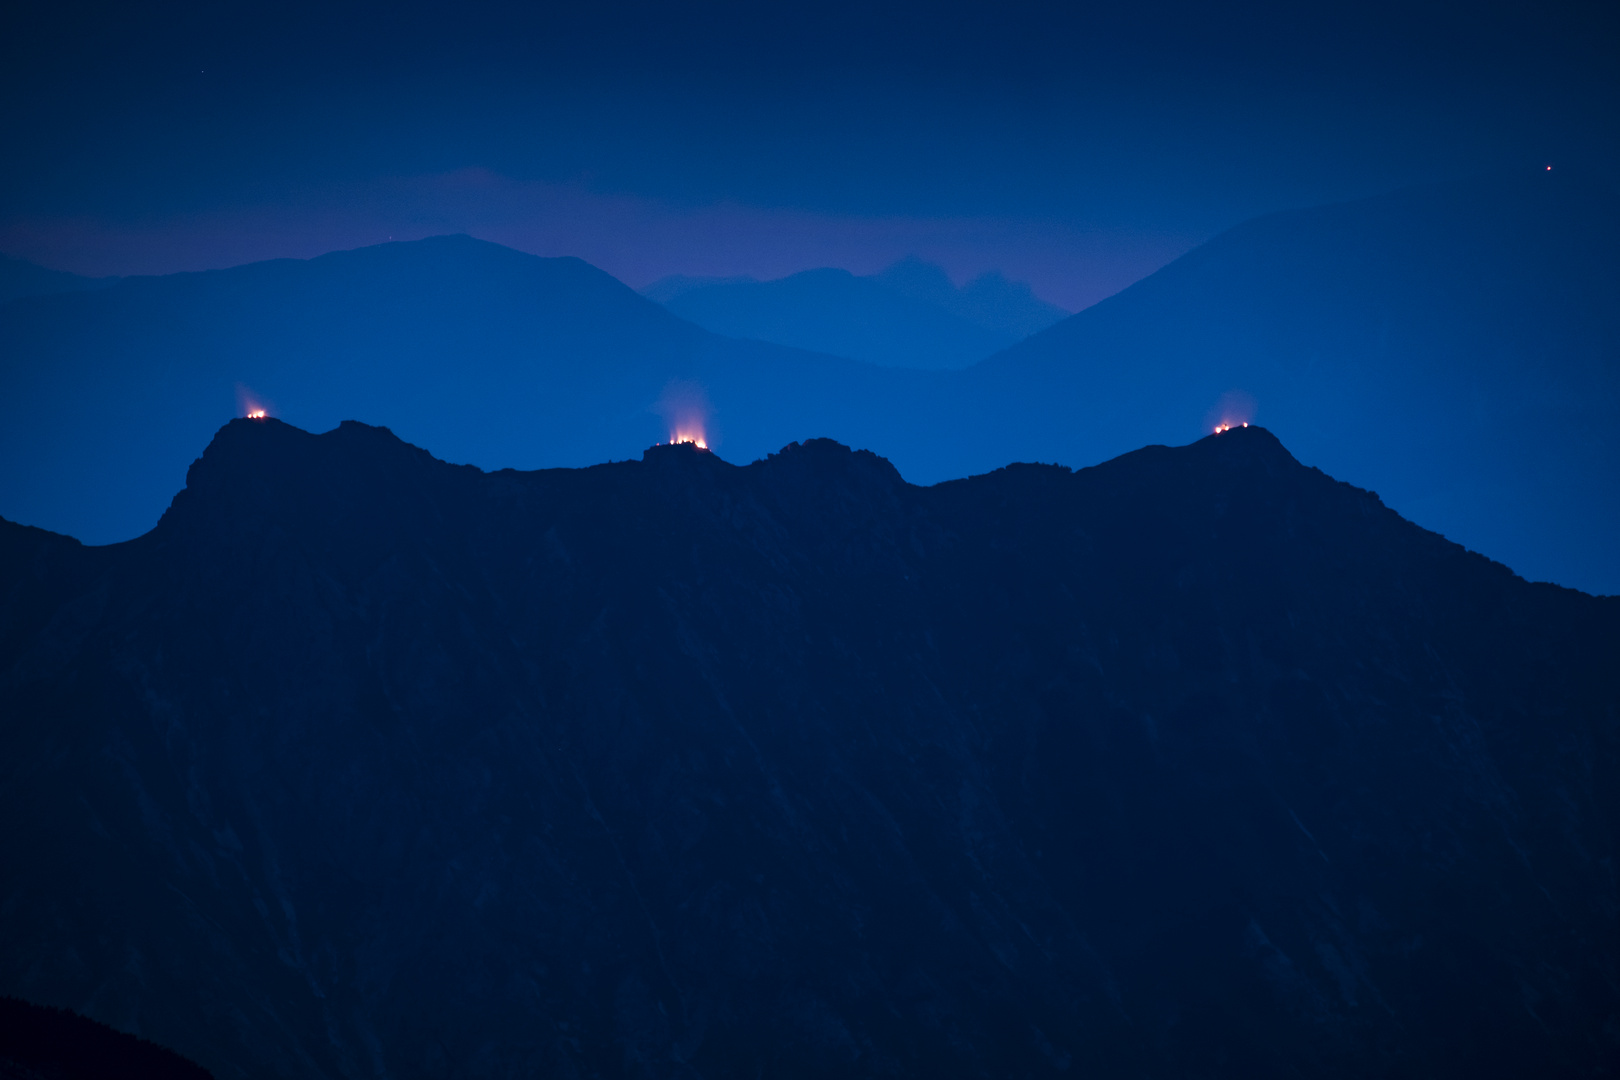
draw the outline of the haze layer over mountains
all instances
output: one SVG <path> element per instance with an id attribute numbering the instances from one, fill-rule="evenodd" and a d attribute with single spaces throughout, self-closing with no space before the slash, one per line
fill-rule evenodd
<path id="1" fill-rule="evenodd" d="M 862 277 L 831 268 L 805 271 L 776 281 L 669 278 L 641 291 L 678 315 L 716 333 L 863 360 L 886 366 L 944 369 L 966 367 L 1061 320 L 1069 313 L 1034 296 L 1027 285 L 1009 282 L 1001 274 L 985 274 L 957 288 L 940 267 L 914 258 L 900 261 L 880 274 Z"/>
<path id="2" fill-rule="evenodd" d="M 201 274 L 126 280 L 96 292 L 26 297 L 0 305 L 0 456 L 23 465 L 0 476 L 0 514 L 98 542 L 126 539 L 152 526 L 198 445 L 240 403 L 239 384 L 270 404 L 273 413 L 318 430 L 352 417 L 379 422 L 451 459 L 485 467 L 575 465 L 631 456 L 674 431 L 672 411 L 691 413 L 725 456 L 750 461 L 797 439 L 826 436 L 883 453 L 914 483 L 964 476 L 1019 459 L 1086 465 L 1150 442 L 1183 443 L 1223 420 L 1260 419 L 1283 434 L 1303 461 L 1378 491 L 1392 507 L 1525 575 L 1601 592 L 1620 592 L 1620 362 L 1620 217 L 1609 189 L 1559 173 L 1408 191 L 1361 202 L 1268 216 L 1231 230 L 1118 295 L 962 371 L 906 370 L 706 332 L 577 260 L 538 258 L 455 236 Z M 787 289 L 794 280 L 709 286 L 721 297 Z M 840 276 L 839 289 L 869 280 Z"/>
<path id="3" fill-rule="evenodd" d="M 1300 465 L 1267 430 L 1241 428 L 1179 448 L 1151 447 L 1083 471 L 1031 464 L 919 489 L 878 456 L 817 439 L 741 468 L 691 446 L 654 446 L 639 461 L 526 473 L 455 467 L 362 423 L 314 435 L 270 419 L 232 421 L 216 435 L 157 528 L 131 543 L 100 548 L 0 521 L 0 816 L 27 827 L 0 830 L 0 991 L 75 1009 L 173 1048 L 225 1078 L 992 1076 L 1586 1078 L 1620 1054 L 1620 889 L 1612 872 L 1620 836 L 1620 600 L 1535 584 L 1401 519 L 1374 496 Z"/>

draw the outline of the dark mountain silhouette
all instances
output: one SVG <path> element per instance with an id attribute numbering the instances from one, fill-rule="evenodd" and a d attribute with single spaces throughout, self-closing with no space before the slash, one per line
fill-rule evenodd
<path id="1" fill-rule="evenodd" d="M 109 287 L 116 282 L 117 278 L 91 278 L 62 271 L 52 270 L 27 261 L 0 254 L 0 303 L 23 296 L 44 295 L 68 292 L 89 291 Z"/>
<path id="2" fill-rule="evenodd" d="M 1614 876 L 1620 764 L 1620 601 L 1535 584 L 1403 520 L 1373 496 L 1300 465 L 1263 429 L 1240 429 L 1181 448 L 1151 447 L 1081 472 L 1032 464 L 920 489 L 875 455 L 813 440 L 742 468 L 685 445 L 583 470 L 487 473 L 442 463 L 379 429 L 351 423 L 315 436 L 272 420 L 222 428 L 154 531 L 105 549 L 0 522 L 0 815 L 0 990 L 138 1028 L 225 1076 L 842 1076 L 1589 1077 L 1620 1055 L 1620 888 Z"/>
<path id="3" fill-rule="evenodd" d="M 1620 217 L 1610 192 L 1559 172 L 1517 181 L 1451 185 L 1255 220 L 1219 237 L 1126 291 L 965 372 L 894 369 L 706 333 L 578 260 L 543 260 L 459 236 L 210 273 L 124 281 L 102 292 L 20 299 L 0 306 L 0 461 L 0 514 L 98 542 L 127 539 L 152 525 L 198 446 L 236 406 L 239 382 L 270 399 L 276 414 L 320 431 L 349 416 L 382 423 L 450 458 L 490 468 L 574 465 L 630 456 L 671 433 L 660 400 L 708 401 L 710 443 L 741 462 L 814 435 L 875 449 L 917 483 L 970 475 L 1014 459 L 1093 464 L 1148 442 L 1182 442 L 1253 403 L 1305 461 L 1377 492 L 1397 511 L 1527 575 L 1599 592 L 1620 592 L 1620 348 Z"/>
<path id="4" fill-rule="evenodd" d="M 999 274 L 985 275 L 958 289 L 940 267 L 914 259 L 905 260 L 879 275 L 857 276 L 840 269 L 814 269 L 773 281 L 666 279 L 644 291 L 681 317 L 719 334 L 851 358 L 886 366 L 933 369 L 963 368 L 1064 317 L 1067 313 L 1034 297 L 1027 286 L 1011 283 Z"/>
<path id="5" fill-rule="evenodd" d="M 0 997 L 0 1075 L 9 1080 L 210 1080 L 209 1072 L 160 1046 L 63 1009 L 38 1006 L 12 998 Z"/>

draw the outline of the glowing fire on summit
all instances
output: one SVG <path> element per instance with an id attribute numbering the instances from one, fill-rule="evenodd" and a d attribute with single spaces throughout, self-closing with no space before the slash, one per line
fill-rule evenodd
<path id="1" fill-rule="evenodd" d="M 669 445 L 690 445 L 702 450 L 708 450 L 707 431 L 713 409 L 702 386 L 689 380 L 673 380 L 666 384 L 658 401 L 651 407 L 653 411 L 663 416 L 670 429 Z"/>
<path id="2" fill-rule="evenodd" d="M 271 405 L 263 400 L 260 396 L 249 388 L 239 383 L 236 387 L 236 394 L 238 407 L 242 416 L 249 419 L 262 420 L 268 418 Z"/>
<path id="3" fill-rule="evenodd" d="M 1257 410 L 1256 402 L 1252 395 L 1240 390 L 1233 390 L 1222 394 L 1214 407 L 1206 414 L 1204 422 L 1217 436 L 1236 427 L 1248 427 L 1253 419 Z"/>

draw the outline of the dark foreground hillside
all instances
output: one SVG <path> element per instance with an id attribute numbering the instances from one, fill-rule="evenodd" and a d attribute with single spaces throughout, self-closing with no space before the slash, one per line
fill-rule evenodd
<path id="1" fill-rule="evenodd" d="M 0 1076 L 7 1080 L 212 1080 L 205 1070 L 164 1048 L 66 1010 L 35 1005 L 7 997 L 0 997 Z"/>
<path id="2" fill-rule="evenodd" d="M 641 460 L 572 471 L 480 474 L 355 423 L 318 437 L 277 422 L 234 421 L 220 432 L 153 533 L 107 549 L 0 522 L 0 991 L 80 1010 L 178 1049 L 221 1076 L 797 1076 L 1600 1077 L 1620 1055 L 1620 892 L 1614 872 L 1620 772 L 1620 602 L 1534 584 L 1402 520 L 1371 495 L 1301 466 L 1263 429 L 1239 429 L 1180 449 L 1152 447 L 1083 472 L 1024 465 L 928 489 L 907 486 L 883 459 L 818 440 L 741 469 L 690 447 L 656 447 Z"/>

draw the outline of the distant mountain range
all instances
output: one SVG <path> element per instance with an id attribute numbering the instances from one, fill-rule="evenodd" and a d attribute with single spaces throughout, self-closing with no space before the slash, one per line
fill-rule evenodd
<path id="1" fill-rule="evenodd" d="M 1026 284 L 1010 282 L 999 273 L 985 274 L 958 288 L 939 266 L 909 257 L 876 276 L 857 276 L 839 269 L 817 269 L 766 282 L 743 279 L 667 278 L 642 291 L 682 317 L 716 333 L 852 358 L 886 366 L 936 369 L 963 368 L 1061 320 L 1070 313 L 1036 298 Z"/>
<path id="2" fill-rule="evenodd" d="M 1086 465 L 1149 442 L 1177 443 L 1226 419 L 1264 419 L 1307 461 L 1379 492 L 1394 508 L 1529 577 L 1620 593 L 1620 296 L 1620 212 L 1609 189 L 1561 174 L 1409 190 L 1372 200 L 1262 217 L 1223 234 L 1135 286 L 963 371 L 912 371 L 713 334 L 577 260 L 542 260 L 461 236 L 215 272 L 123 281 L 95 292 L 18 298 L 0 306 L 0 460 L 24 464 L 0 471 L 0 514 L 100 542 L 127 538 L 151 527 L 197 446 L 238 404 L 238 383 L 270 401 L 275 414 L 319 430 L 352 416 L 383 423 L 450 458 L 490 468 L 571 465 L 631 456 L 674 432 L 671 409 L 707 414 L 707 440 L 738 461 L 762 456 L 789 442 L 823 435 L 883 452 L 909 479 L 924 483 L 969 475 L 1018 459 Z M 791 286 L 881 289 L 920 302 L 941 284 L 932 270 L 908 263 L 874 279 L 818 274 Z M 759 290 L 735 283 L 676 294 L 681 299 Z M 973 298 L 949 284 L 960 320 Z M 785 291 L 794 278 L 757 287 Z"/>
<path id="3" fill-rule="evenodd" d="M 48 269 L 24 260 L 0 255 L 0 303 L 19 297 L 94 290 L 109 287 L 117 282 L 117 278 L 91 278 L 66 272 Z"/>
<path id="4" fill-rule="evenodd" d="M 1268 431 L 1243 427 L 1179 448 L 1150 447 L 1084 471 L 1026 464 L 928 488 L 908 485 L 884 459 L 818 439 L 741 468 L 686 445 L 591 469 L 488 473 L 442 463 L 381 429 L 350 423 L 316 436 L 274 420 L 234 420 L 216 435 L 155 530 L 104 549 L 0 521 L 0 911 L 0 991 L 78 1010 L 175 1048 L 222 1078 L 1011 1076 L 1572 1078 L 1597 1076 L 1620 1056 L 1620 670 L 1620 601 L 1534 584 L 1403 520 L 1373 496 L 1297 463 Z"/>

